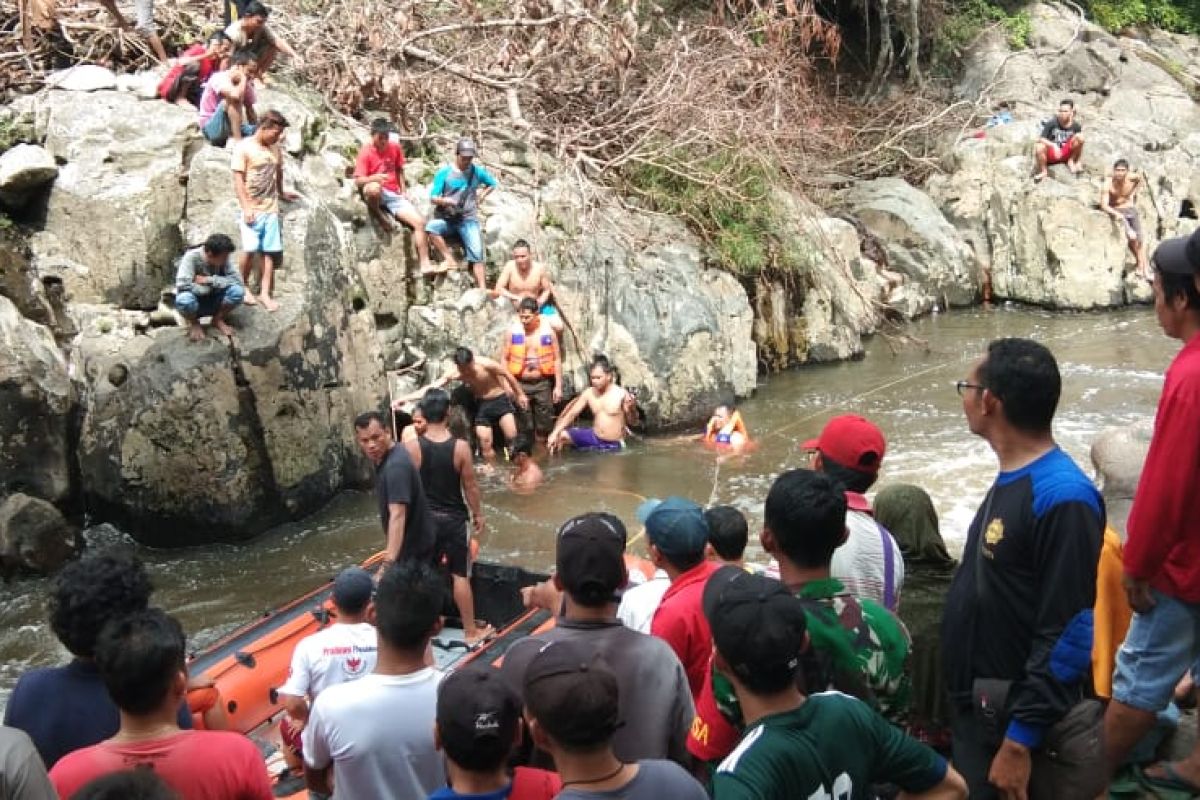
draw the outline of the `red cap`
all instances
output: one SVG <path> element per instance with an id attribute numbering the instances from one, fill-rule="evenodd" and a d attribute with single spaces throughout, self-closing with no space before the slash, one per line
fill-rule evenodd
<path id="1" fill-rule="evenodd" d="M 874 474 L 879 471 L 886 449 L 886 442 L 880 429 L 867 419 L 856 415 L 842 415 L 833 418 L 826 424 L 818 438 L 805 441 L 799 447 L 804 450 L 818 450 L 825 456 L 843 466 L 863 473 Z"/>

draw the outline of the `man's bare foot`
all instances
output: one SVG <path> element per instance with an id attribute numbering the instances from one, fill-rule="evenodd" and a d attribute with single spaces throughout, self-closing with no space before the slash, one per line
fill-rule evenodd
<path id="1" fill-rule="evenodd" d="M 1075 175 L 1079 175 L 1083 170 L 1081 163 L 1077 162 L 1068 162 L 1067 166 L 1070 172 Z"/>
<path id="2" fill-rule="evenodd" d="M 481 644 L 487 639 L 495 634 L 495 629 L 491 624 L 486 624 L 482 627 L 475 627 L 474 633 L 467 633 L 465 636 L 465 641 L 469 648 L 473 648 Z"/>
<path id="3" fill-rule="evenodd" d="M 227 322 L 222 319 L 213 319 L 213 327 L 217 329 L 222 334 L 231 339 L 234 337 L 234 330 Z"/>
<path id="4" fill-rule="evenodd" d="M 262 304 L 268 312 L 276 312 L 280 306 L 269 296 L 264 294 L 260 298 Z"/>
<path id="5" fill-rule="evenodd" d="M 246 290 L 244 298 L 243 304 L 249 306 L 255 306 L 259 304 L 258 298 L 252 293 Z"/>
<path id="6" fill-rule="evenodd" d="M 201 324 L 197 321 L 191 324 L 189 329 L 188 338 L 192 341 L 202 341 L 205 337 L 205 333 Z"/>
<path id="7" fill-rule="evenodd" d="M 1047 177 L 1048 177 L 1048 171 L 1044 171 L 1037 173 L 1033 176 L 1033 180 L 1035 183 L 1039 183 Z"/>

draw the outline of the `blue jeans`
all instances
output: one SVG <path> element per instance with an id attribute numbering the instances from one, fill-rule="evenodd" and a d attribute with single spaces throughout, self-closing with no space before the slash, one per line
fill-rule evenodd
<path id="1" fill-rule="evenodd" d="M 212 316 L 223 307 L 227 310 L 237 306 L 243 302 L 245 295 L 244 287 L 239 284 L 235 284 L 223 289 L 214 289 L 206 294 L 197 295 L 190 291 L 182 291 L 177 294 L 175 302 L 176 309 L 188 320 L 194 320 L 207 316 Z"/>
<path id="2" fill-rule="evenodd" d="M 218 104 L 214 113 L 201 129 L 204 136 L 209 142 L 218 147 L 224 146 L 232 134 L 232 131 L 227 113 L 226 103 L 223 99 Z M 256 126 L 252 124 L 243 122 L 241 126 L 242 136 L 247 137 L 255 133 Z"/>
<path id="3" fill-rule="evenodd" d="M 1113 699 L 1133 708 L 1156 714 L 1165 709 L 1172 698 L 1176 684 L 1195 662 L 1200 652 L 1200 604 L 1186 603 L 1152 589 L 1155 606 L 1147 613 L 1135 613 L 1123 644 L 1118 651 L 1113 682 Z"/>
<path id="4" fill-rule="evenodd" d="M 481 227 L 477 219 L 464 219 L 458 222 L 451 222 L 444 219 L 433 218 L 427 222 L 425 228 L 426 233 L 445 238 L 449 234 L 457 234 L 461 241 L 464 249 L 467 261 L 472 264 L 484 262 Z"/>

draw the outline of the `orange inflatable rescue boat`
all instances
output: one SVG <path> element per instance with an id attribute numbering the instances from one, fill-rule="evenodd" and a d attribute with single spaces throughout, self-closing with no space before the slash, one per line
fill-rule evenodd
<path id="1" fill-rule="evenodd" d="M 188 662 L 190 679 L 207 686 L 189 692 L 189 703 L 195 715 L 197 727 L 205 727 L 204 718 L 222 718 L 222 726 L 250 737 L 265 755 L 270 773 L 275 776 L 285 771 L 278 723 L 285 711 L 276 691 L 286 680 L 295 644 L 335 620 L 331 579 L 318 588 L 241 627 L 210 646 L 191 655 Z M 431 643 L 436 667 L 446 672 L 473 663 L 484 663 L 497 666 L 512 644 L 531 634 L 553 627 L 554 615 L 543 609 L 525 609 L 520 590 L 543 580 L 548 576 L 511 566 L 476 561 L 471 580 L 478 616 L 497 631 L 474 650 L 467 646 L 461 624 L 450 602 L 443 630 Z M 276 784 L 276 797 L 307 798 L 307 790 L 294 780 L 288 785 Z M 649 578 L 654 568 L 642 559 L 626 556 L 629 569 Z M 384 555 L 380 552 L 362 564 L 372 574 L 379 569 Z"/>

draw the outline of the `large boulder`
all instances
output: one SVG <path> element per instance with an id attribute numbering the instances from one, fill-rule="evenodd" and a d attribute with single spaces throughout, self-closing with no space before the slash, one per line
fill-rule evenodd
<path id="1" fill-rule="evenodd" d="M 181 328 L 153 328 L 144 335 L 118 337 L 118 331 L 88 330 L 82 340 L 84 369 L 94 388 L 85 408 L 78 457 L 89 506 L 104 518 L 117 521 L 141 542 L 164 546 L 246 539 L 281 521 L 310 513 L 345 487 L 366 480 L 365 464 L 356 451 L 351 422 L 357 412 L 383 407 L 386 392 L 382 364 L 369 311 L 358 311 L 352 298 L 361 294 L 345 234 L 331 211 L 299 186 L 306 199 L 284 207 L 285 262 L 277 277 L 278 313 L 243 307 L 231 316 L 238 335 L 232 347 L 214 333 L 203 343 L 188 342 Z M 219 187 L 218 180 L 189 183 L 189 230 L 227 230 L 232 220 L 217 197 L 202 195 L 205 186 Z M 198 159 L 201 176 L 206 164 L 220 159 Z"/>
<path id="2" fill-rule="evenodd" d="M 1163 239 L 1191 231 L 1200 201 L 1200 184 L 1194 167 L 1200 154 L 1200 113 L 1195 102 L 1200 61 L 1173 37 L 1153 36 L 1143 41 L 1111 35 L 1080 18 L 1073 7 L 1041 3 L 1030 6 L 1032 50 L 1012 52 L 998 33 L 983 36 L 970 53 L 958 89 L 962 97 L 974 99 L 983 90 L 991 101 L 1008 100 L 1015 118 L 1012 123 L 986 129 L 980 137 L 953 142 L 947 161 L 948 173 L 932 177 L 925 188 L 970 245 L 983 271 L 990 273 L 993 296 L 1057 308 L 1086 309 L 1111 307 L 1150 300 L 1149 286 L 1133 274 L 1135 263 L 1120 227 L 1098 209 L 1102 180 L 1116 159 L 1125 157 L 1146 179 L 1137 201 L 1144 234 L 1143 245 L 1149 252 Z M 1084 172 L 1078 179 L 1061 166 L 1052 167 L 1048 181 L 1033 183 L 1033 142 L 1063 96 L 1075 99 L 1085 138 Z"/>
<path id="3" fill-rule="evenodd" d="M 0 295 L 0 372 L 0 494 L 23 492 L 55 502 L 67 501 L 72 488 L 70 438 L 75 397 L 66 362 L 49 329 L 23 318 L 9 298 Z"/>
<path id="4" fill-rule="evenodd" d="M 132 94 L 116 91 L 78 92 L 52 91 L 43 96 L 45 149 L 63 164 L 49 197 L 43 229 L 34 235 L 32 242 L 40 274 L 60 278 L 70 299 L 82 302 L 109 302 L 132 308 L 154 308 L 163 285 L 171 282 L 172 262 L 182 248 L 179 226 L 184 211 L 183 170 L 199 139 L 194 114 L 172 104 L 155 103 L 152 112 Z"/>
<path id="5" fill-rule="evenodd" d="M 966 241 L 927 194 L 898 178 L 880 178 L 856 184 L 842 194 L 839 201 L 872 235 L 882 242 L 887 256 L 887 268 L 903 275 L 911 283 L 919 286 L 929 299 L 930 305 L 966 306 L 978 300 L 981 275 L 978 263 Z"/>
<path id="6" fill-rule="evenodd" d="M 78 527 L 69 522 L 52 503 L 20 493 L 7 496 L 0 505 L 0 575 L 18 571 L 25 571 L 47 574 L 55 571 L 80 551 L 82 540 Z"/>

